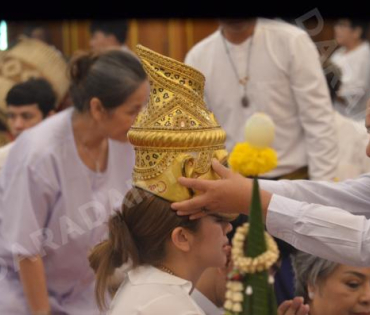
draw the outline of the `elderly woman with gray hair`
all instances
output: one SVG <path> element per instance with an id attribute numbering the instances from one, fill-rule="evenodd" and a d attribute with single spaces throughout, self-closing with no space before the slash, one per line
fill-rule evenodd
<path id="1" fill-rule="evenodd" d="M 370 315 L 370 267 L 357 267 L 336 263 L 302 252 L 297 252 L 293 257 L 293 265 L 296 281 L 296 295 L 303 296 L 306 303 L 310 305 L 310 315 Z"/>

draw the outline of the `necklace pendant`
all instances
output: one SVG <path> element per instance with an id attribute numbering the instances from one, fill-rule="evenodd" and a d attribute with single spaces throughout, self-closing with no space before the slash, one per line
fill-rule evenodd
<path id="1" fill-rule="evenodd" d="M 243 107 L 246 108 L 249 106 L 249 101 L 246 95 L 242 97 L 241 102 Z"/>

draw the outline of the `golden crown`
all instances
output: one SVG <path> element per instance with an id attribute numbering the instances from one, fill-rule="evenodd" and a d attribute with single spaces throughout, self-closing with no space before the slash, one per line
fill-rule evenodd
<path id="1" fill-rule="evenodd" d="M 148 76 L 151 90 L 148 104 L 139 114 L 135 122 L 128 133 L 129 141 L 135 146 L 136 158 L 133 179 L 134 185 L 170 201 L 180 201 L 188 199 L 197 193 L 179 184 L 176 180 L 182 176 L 190 178 L 219 179 L 218 175 L 214 172 L 211 166 L 211 159 L 215 158 L 222 162 L 226 162 L 227 154 L 224 144 L 226 137 L 225 131 L 220 127 L 213 114 L 207 109 L 203 99 L 203 94 L 205 79 L 201 73 L 193 68 L 170 58 L 159 54 L 141 45 L 136 45 L 136 52 L 139 57 Z"/>

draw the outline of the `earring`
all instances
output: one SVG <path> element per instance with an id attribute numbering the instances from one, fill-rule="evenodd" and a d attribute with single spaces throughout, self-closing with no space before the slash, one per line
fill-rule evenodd
<path id="1" fill-rule="evenodd" d="M 313 300 L 314 296 L 314 292 L 310 291 L 309 290 L 308 295 L 309 299 L 312 300 Z"/>

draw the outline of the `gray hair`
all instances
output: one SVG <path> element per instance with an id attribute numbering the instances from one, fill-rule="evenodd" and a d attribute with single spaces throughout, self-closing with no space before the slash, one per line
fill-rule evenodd
<path id="1" fill-rule="evenodd" d="M 309 302 L 308 291 L 308 285 L 316 286 L 321 280 L 325 280 L 335 269 L 339 264 L 334 262 L 329 261 L 300 251 L 297 251 L 292 257 L 292 263 L 295 276 L 295 294 L 304 298 L 305 303 Z"/>
<path id="2" fill-rule="evenodd" d="M 75 108 L 81 112 L 89 110 L 90 106 L 90 100 L 94 97 L 98 98 L 107 110 L 116 108 L 125 102 L 147 78 L 146 73 L 138 58 L 131 53 L 124 51 L 115 49 L 100 53 L 82 52 L 76 53 L 70 62 L 69 68 L 71 81 L 70 92 Z"/>

